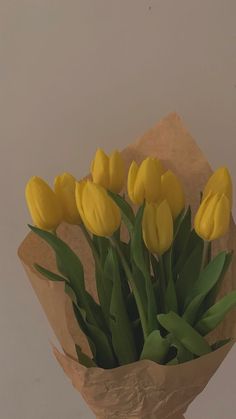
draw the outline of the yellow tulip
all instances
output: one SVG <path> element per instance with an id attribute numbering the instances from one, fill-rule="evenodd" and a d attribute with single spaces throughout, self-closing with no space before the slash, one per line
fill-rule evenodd
<path id="1" fill-rule="evenodd" d="M 218 193 L 214 194 L 209 193 L 207 197 L 203 200 L 199 208 L 195 217 L 194 226 L 196 233 L 202 238 L 207 241 L 211 241 L 217 239 L 226 234 L 229 228 L 230 220 L 230 212 L 231 214 L 230 202 L 226 195 Z"/>
<path id="2" fill-rule="evenodd" d="M 173 221 L 171 211 L 169 206 L 166 200 L 164 200 L 159 204 L 152 204 L 148 203 L 145 205 L 142 224 L 143 236 L 144 241 L 146 245 L 150 252 L 155 253 L 161 255 L 167 251 L 170 247 L 172 243 L 173 239 Z"/>
<path id="3" fill-rule="evenodd" d="M 57 196 L 63 210 L 63 219 L 70 224 L 79 224 L 81 220 L 80 221 L 80 216 L 77 207 L 75 199 L 75 190 L 76 180 L 71 174 L 67 173 L 63 173 L 55 178 L 54 183 L 54 189 L 56 196 Z"/>
<path id="4" fill-rule="evenodd" d="M 230 174 L 227 168 L 225 167 L 221 167 L 215 171 L 208 181 L 204 189 L 203 194 L 203 199 L 205 199 L 207 195 L 211 192 L 213 194 L 218 193 L 223 194 L 227 195 L 225 196 L 229 199 L 231 210 L 232 208 L 232 182 Z"/>
<path id="5" fill-rule="evenodd" d="M 181 212 L 184 208 L 185 204 L 185 197 L 183 188 L 181 183 L 174 173 L 169 170 L 163 174 L 161 178 L 162 195 L 164 199 L 166 199 L 170 207 L 173 218 L 176 219 L 177 217 Z"/>
<path id="6" fill-rule="evenodd" d="M 128 182 L 127 187 L 129 196 L 131 201 L 135 204 L 142 204 L 145 199 L 148 202 L 155 203 L 160 201 L 161 195 L 161 176 L 164 172 L 163 166 L 159 160 L 155 158 L 147 157 L 149 158 L 144 159 L 139 167 L 135 161 L 133 161 L 129 169 L 128 178 Z"/>
<path id="7" fill-rule="evenodd" d="M 91 171 L 93 182 L 104 187 L 104 188 L 108 189 L 113 192 L 118 193 L 120 192 L 124 185 L 125 177 L 125 167 L 123 159 L 120 152 L 116 151 L 113 152 L 110 157 L 105 154 L 103 150 L 98 149 L 96 153 L 93 161 L 91 167 Z"/>
<path id="8" fill-rule="evenodd" d="M 25 192 L 27 204 L 32 218 L 35 225 L 43 230 L 54 231 L 58 226 L 62 220 L 62 209 L 59 200 L 54 192 L 44 180 L 39 177 L 34 176 L 27 183 Z"/>
<path id="9" fill-rule="evenodd" d="M 86 228 L 93 234 L 104 237 L 110 237 L 119 228 L 121 221 L 121 216 L 119 208 L 108 194 L 106 190 L 101 186 L 91 182 L 91 181 L 76 182 L 76 202 L 82 220 Z"/>

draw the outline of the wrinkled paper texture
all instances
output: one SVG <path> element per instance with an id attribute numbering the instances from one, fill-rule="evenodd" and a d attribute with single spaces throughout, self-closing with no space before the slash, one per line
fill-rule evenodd
<path id="1" fill-rule="evenodd" d="M 78 389 L 98 419 L 184 419 L 183 414 L 191 402 L 204 388 L 223 360 L 232 346 L 232 342 L 212 353 L 188 363 L 175 366 L 162 366 L 150 361 L 141 361 L 114 369 L 106 370 L 99 368 L 85 368 L 76 361 L 75 343 L 79 344 L 85 353 L 91 355 L 90 350 L 85 337 L 78 327 L 69 298 L 64 292 L 64 284 L 51 282 L 42 277 L 33 267 L 33 263 L 38 263 L 53 271 L 57 271 L 53 253 L 45 243 L 33 233 L 29 233 L 19 248 L 19 255 L 35 292 L 58 339 L 64 351 L 64 355 L 54 348 L 54 354 L 76 389 Z M 127 167 L 133 159 L 139 162 L 147 155 L 159 157 L 167 169 L 173 170 L 182 181 L 186 191 L 187 202 L 191 205 L 194 213 L 198 205 L 200 193 L 211 172 L 211 168 L 198 147 L 187 131 L 178 115 L 170 114 L 149 131 L 136 143 L 127 147 L 123 152 Z M 94 276 L 94 263 L 89 249 L 78 227 L 62 224 L 58 230 L 59 236 L 64 240 L 79 254 L 85 268 L 86 285 L 89 292 L 97 299 Z M 236 336 L 235 312 L 231 312 L 225 320 L 209 338 L 209 342 Z M 236 249 L 236 229 L 232 220 L 230 231 L 228 235 L 214 243 L 214 253 L 227 249 Z M 235 257 L 222 286 L 220 296 L 227 293 L 236 288 L 236 262 Z"/>

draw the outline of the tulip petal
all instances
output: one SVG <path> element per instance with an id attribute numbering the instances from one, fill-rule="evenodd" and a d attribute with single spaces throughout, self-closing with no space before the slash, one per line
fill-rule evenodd
<path id="1" fill-rule="evenodd" d="M 208 181 L 204 189 L 203 194 L 203 200 L 210 192 L 213 194 L 217 193 L 217 192 L 221 194 L 224 193 L 229 200 L 230 204 L 230 208 L 232 209 L 232 180 L 229 172 L 227 168 L 225 167 L 221 167 L 215 171 Z"/>
<path id="2" fill-rule="evenodd" d="M 204 239 L 209 241 L 214 240 L 224 235 L 227 231 L 229 227 L 230 221 L 230 212 L 231 214 L 230 202 L 226 195 L 217 193 L 213 195 L 210 192 L 209 195 L 203 200 L 197 213 L 195 219 L 195 229 L 198 235 Z"/>
<path id="3" fill-rule="evenodd" d="M 91 172 L 94 184 L 95 183 L 101 185 L 105 188 L 109 188 L 109 159 L 102 149 L 98 149 L 95 155 L 95 157 L 91 165 Z"/>
<path id="4" fill-rule="evenodd" d="M 172 214 L 173 218 L 176 219 L 177 217 L 183 209 L 185 205 L 185 198 L 183 188 L 181 183 L 177 177 L 176 177 L 172 171 L 169 170 L 163 174 L 161 178 L 162 190 L 162 194 L 163 196 L 167 201 L 170 207 Z"/>
<path id="5" fill-rule="evenodd" d="M 225 235 L 227 232 L 229 228 L 230 222 L 230 212 L 231 214 L 230 206 L 230 202 L 226 195 L 223 194 L 220 198 L 216 205 L 214 213 L 214 227 L 211 236 L 211 240 L 214 240 Z"/>
<path id="6" fill-rule="evenodd" d="M 71 174 L 67 173 L 63 173 L 63 174 L 56 177 L 54 181 L 54 189 L 55 193 L 58 198 L 63 209 L 63 217 L 65 221 L 71 224 L 77 224 L 80 222 L 80 218 L 75 199 L 75 189 L 76 179 Z"/>
<path id="7" fill-rule="evenodd" d="M 92 227 L 87 221 L 85 214 L 85 212 L 83 206 L 83 197 L 84 189 L 86 185 L 87 181 L 80 181 L 82 182 L 77 182 L 76 185 L 75 194 L 77 207 L 81 218 L 85 226 L 92 234 L 96 234 Z"/>
<path id="8" fill-rule="evenodd" d="M 98 185 L 95 185 L 88 181 L 84 190 L 83 199 L 83 207 L 86 218 L 88 224 L 92 226 L 93 230 L 96 231 L 95 235 L 101 236 L 106 228 L 106 220 L 109 222 L 106 217 L 109 217 L 110 214 L 105 216 L 105 213 L 107 213 L 106 202 L 106 193 L 104 189 Z M 105 217 L 105 222 L 103 221 Z"/>
<path id="9" fill-rule="evenodd" d="M 117 230 L 119 226 L 121 221 L 121 217 L 120 210 L 112 199 L 108 195 L 106 191 L 102 186 L 94 184 L 90 181 L 88 181 L 80 186 L 77 182 L 76 197 L 77 203 L 80 214 L 83 221 L 87 229 L 95 235 L 105 237 L 110 236 Z"/>
<path id="10" fill-rule="evenodd" d="M 151 202 L 155 203 L 159 201 L 161 193 L 161 174 L 159 170 L 155 159 L 148 157 L 142 162 L 139 168 L 134 187 L 134 193 L 135 201 L 140 204 L 144 201 L 144 198 L 147 202 Z"/>
<path id="11" fill-rule="evenodd" d="M 173 239 L 173 220 L 169 205 L 168 204 L 166 200 L 165 200 L 161 202 L 161 204 L 157 207 L 156 214 L 156 224 L 158 233 L 159 241 L 159 253 L 162 254 L 166 252 L 170 247 L 172 243 Z"/>
<path id="12" fill-rule="evenodd" d="M 199 236 L 205 240 L 209 240 L 210 234 L 213 228 L 213 219 L 210 218 L 206 223 L 206 218 L 204 221 L 206 211 L 212 197 L 212 193 L 209 193 L 206 198 L 202 201 L 198 210 L 195 216 L 194 223 L 194 227 L 196 232 Z"/>
<path id="13" fill-rule="evenodd" d="M 217 204 L 219 197 L 218 193 L 210 197 L 207 204 L 205 208 L 204 214 L 201 220 L 200 224 L 200 228 L 203 233 L 204 231 L 204 235 L 206 239 L 207 240 L 211 240 L 212 233 L 214 228 L 214 216 L 215 208 Z"/>
<path id="14" fill-rule="evenodd" d="M 56 195 L 53 191 L 45 181 L 39 177 L 33 176 L 28 182 L 26 186 L 25 194 L 28 207 L 32 218 L 36 226 L 44 230 L 55 230 L 62 220 L 62 209 L 59 201 Z"/>
<path id="15" fill-rule="evenodd" d="M 153 253 L 159 253 L 159 243 L 158 232 L 156 228 L 156 209 L 154 204 L 150 204 L 148 202 L 145 206 L 143 216 L 142 225 L 143 233 L 143 237 L 146 247 Z"/>
<path id="16" fill-rule="evenodd" d="M 138 171 L 138 166 L 136 162 L 134 161 L 133 161 L 130 166 L 128 174 L 127 188 L 129 197 L 131 201 L 135 204 L 139 203 L 137 202 L 136 202 L 134 194 L 134 187 Z"/>

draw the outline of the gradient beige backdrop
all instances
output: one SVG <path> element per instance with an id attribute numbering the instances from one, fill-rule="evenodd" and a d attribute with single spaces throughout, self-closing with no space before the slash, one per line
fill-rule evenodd
<path id="1" fill-rule="evenodd" d="M 24 184 L 32 174 L 41 175 L 48 180 L 60 172 L 67 170 L 79 177 L 86 172 L 95 148 L 99 145 L 110 151 L 115 147 L 122 148 L 144 132 L 160 118 L 171 111 L 178 112 L 214 167 L 223 164 L 228 165 L 236 181 L 236 5 L 236 0 L 52 0 L 0 0 L 0 135 L 1 181 L 0 309 L 0 419 L 88 419 L 93 417 L 78 394 L 72 388 L 52 356 L 49 343 L 53 336 L 19 263 L 16 258 L 16 248 L 27 231 L 26 224 L 30 220 L 24 202 Z M 186 419 L 235 419 L 236 362 L 234 349 L 205 392 L 194 404 L 187 415 Z"/>

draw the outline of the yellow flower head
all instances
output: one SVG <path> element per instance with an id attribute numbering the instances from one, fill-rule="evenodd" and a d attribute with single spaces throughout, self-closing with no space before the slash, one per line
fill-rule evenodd
<path id="1" fill-rule="evenodd" d="M 221 167 L 215 171 L 208 181 L 204 189 L 203 194 L 203 199 L 205 199 L 209 193 L 215 194 L 216 193 L 225 194 L 228 199 L 229 199 L 230 207 L 232 210 L 232 180 L 229 172 L 227 168 L 225 167 Z"/>
<path id="2" fill-rule="evenodd" d="M 161 179 L 162 195 L 164 199 L 166 199 L 170 207 L 173 218 L 176 219 L 177 217 L 181 212 L 184 208 L 185 204 L 185 197 L 183 188 L 181 183 L 177 177 L 172 171 L 168 170 L 162 175 Z"/>
<path id="3" fill-rule="evenodd" d="M 231 213 L 230 202 L 226 195 L 218 193 L 214 194 L 209 193 L 202 202 L 199 208 L 195 217 L 194 226 L 196 233 L 202 238 L 207 241 L 211 241 L 217 239 L 226 234 L 229 228 L 230 222 L 230 215 Z"/>
<path id="4" fill-rule="evenodd" d="M 170 247 L 172 243 L 173 239 L 173 221 L 171 211 L 169 206 L 166 200 L 164 200 L 159 204 L 153 204 L 147 203 L 145 206 L 142 223 L 143 237 L 145 243 L 150 252 L 155 253 L 161 255 L 167 251 Z"/>
<path id="5" fill-rule="evenodd" d="M 139 167 L 135 161 L 133 161 L 129 169 L 128 178 L 128 183 L 127 187 L 130 200 L 135 204 L 142 204 L 146 200 L 147 202 L 154 203 L 160 201 L 161 195 L 161 176 L 164 172 L 163 166 L 159 160 L 155 158 L 147 157 L 149 158 L 144 159 Z"/>
<path id="6" fill-rule="evenodd" d="M 121 215 L 118 207 L 103 187 L 90 181 L 76 182 L 76 202 L 82 220 L 86 228 L 93 234 L 104 237 L 110 237 L 119 228 L 121 221 Z"/>
<path id="7" fill-rule="evenodd" d="M 123 159 L 120 152 L 116 151 L 113 152 L 110 157 L 105 154 L 103 150 L 98 149 L 95 155 L 95 157 L 91 165 L 91 171 L 93 182 L 104 187 L 105 188 L 113 192 L 118 193 L 120 192 L 124 185 L 125 177 L 125 167 Z"/>
<path id="8" fill-rule="evenodd" d="M 44 180 L 39 177 L 34 176 L 27 182 L 25 193 L 27 205 L 33 221 L 36 226 L 44 230 L 56 230 L 56 229 L 62 220 L 62 209 L 59 200 L 54 192 Z"/>
<path id="9" fill-rule="evenodd" d="M 63 173 L 55 178 L 54 183 L 54 189 L 56 196 L 57 196 L 63 210 L 63 219 L 70 224 L 79 224 L 81 220 L 79 214 L 76 203 L 75 198 L 75 190 L 76 180 L 71 174 L 67 173 Z"/>

